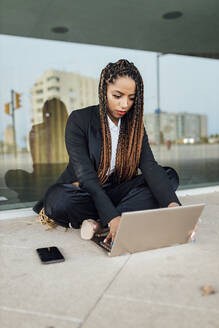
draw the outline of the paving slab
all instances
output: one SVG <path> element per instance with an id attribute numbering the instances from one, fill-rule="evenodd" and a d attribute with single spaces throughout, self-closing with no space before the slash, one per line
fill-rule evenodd
<path id="1" fill-rule="evenodd" d="M 206 203 L 206 207 L 202 213 L 198 227 L 196 244 L 191 243 L 112 258 L 108 257 L 101 248 L 90 241 L 81 240 L 79 230 L 70 229 L 66 232 L 61 228 L 57 230 L 48 230 L 37 222 L 35 216 L 0 221 L 0 328 L 12 328 L 16 327 L 25 328 L 65 328 L 69 327 L 74 328 L 142 327 L 174 327 L 185 328 L 192 327 L 208 328 L 219 327 L 219 192 L 215 193 L 180 197 L 182 204 Z M 65 257 L 65 262 L 42 266 L 34 249 L 49 246 L 58 246 Z M 201 288 L 206 285 L 211 285 L 216 293 L 204 296 Z"/>
<path id="2" fill-rule="evenodd" d="M 125 263 L 129 255 L 123 257 L 109 258 L 100 248 L 90 241 L 81 240 L 78 230 L 69 229 L 66 233 L 64 229 L 58 230 L 51 230 L 47 231 L 45 227 L 36 222 L 35 216 L 23 219 L 4 220 L 0 222 L 1 240 L 1 262 L 0 273 L 1 277 L 0 284 L 1 295 L 0 300 L 0 309 L 7 318 L 7 313 L 16 317 L 21 317 L 25 313 L 35 317 L 38 323 L 41 314 L 45 313 L 45 317 L 47 321 L 51 319 L 50 325 L 53 326 L 54 319 L 53 316 L 57 316 L 59 321 L 59 328 L 61 320 L 64 328 L 66 326 L 65 322 L 71 323 L 68 327 L 77 327 L 84 319 L 87 314 L 93 307 L 115 275 Z M 41 264 L 37 255 L 35 249 L 39 247 L 46 247 L 48 246 L 58 246 L 65 257 L 66 262 L 44 265 Z M 10 322 L 4 327 L 11 327 Z"/>
<path id="3" fill-rule="evenodd" d="M 115 278 L 94 310 L 83 324 L 83 328 L 93 328 L 103 317 L 108 319 L 102 323 L 101 327 L 106 328 L 114 326 L 119 328 L 128 327 L 181 327 L 185 328 L 190 327 L 219 327 L 219 212 L 218 199 L 214 193 L 212 198 L 208 195 L 202 195 L 191 197 L 187 196 L 179 198 L 184 205 L 205 202 L 206 206 L 201 216 L 201 221 L 198 226 L 197 237 L 197 242 L 188 244 L 170 247 L 133 254 L 131 255 L 126 264 Z M 216 293 L 204 296 L 201 288 L 210 284 Z"/>
<path id="4" fill-rule="evenodd" d="M 193 328 L 197 327 L 202 328 L 217 328 L 219 320 L 219 313 L 214 311 L 207 312 L 205 311 L 201 311 L 196 308 L 186 308 L 171 304 L 159 304 L 157 301 L 155 304 L 147 301 L 148 300 L 141 300 L 133 298 L 132 299 L 119 297 L 115 298 L 104 296 L 89 318 L 82 326 L 82 328 L 94 328 L 98 327 L 105 328 L 113 327 L 120 328 L 148 328 L 146 327 L 155 328 L 161 328 L 165 327 L 176 328 Z"/>
<path id="5" fill-rule="evenodd" d="M 219 205 L 219 192 L 217 191 L 215 191 L 215 192 L 199 194 L 197 195 L 187 195 L 179 198 L 181 199 L 183 203 L 188 204 L 190 204 L 202 202 L 206 203 L 208 206 L 211 205 Z"/>

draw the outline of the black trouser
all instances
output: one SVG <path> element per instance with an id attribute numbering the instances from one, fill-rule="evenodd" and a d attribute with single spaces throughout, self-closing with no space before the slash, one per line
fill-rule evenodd
<path id="1" fill-rule="evenodd" d="M 58 224 L 69 228 L 69 222 L 73 228 L 80 228 L 83 220 L 91 218 L 95 220 L 99 219 L 97 210 L 96 209 L 92 198 L 89 193 L 71 184 L 53 184 L 47 191 L 44 198 L 43 203 L 46 215 L 54 220 Z M 142 175 L 138 175 L 131 180 L 116 185 L 110 184 L 102 185 L 105 191 L 116 207 L 121 216 L 122 212 L 135 211 L 159 208 L 159 204 L 152 194 Z M 178 187 L 174 178 L 169 175 L 174 190 Z"/>

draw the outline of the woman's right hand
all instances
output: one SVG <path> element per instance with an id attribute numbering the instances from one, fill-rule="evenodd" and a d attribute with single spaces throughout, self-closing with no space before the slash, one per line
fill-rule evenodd
<path id="1" fill-rule="evenodd" d="M 120 221 L 120 216 L 119 216 L 117 217 L 116 217 L 109 222 L 108 226 L 110 227 L 110 231 L 106 238 L 104 239 L 104 243 L 109 243 L 111 239 L 111 243 L 112 241 L 113 243 L 117 232 Z"/>
<path id="2" fill-rule="evenodd" d="M 76 181 L 76 182 L 71 183 L 77 187 L 79 187 L 79 182 Z"/>
<path id="3" fill-rule="evenodd" d="M 194 229 L 194 230 L 189 233 L 189 236 L 192 242 L 196 242 L 196 232 L 198 228 L 198 227 L 197 223 Z"/>

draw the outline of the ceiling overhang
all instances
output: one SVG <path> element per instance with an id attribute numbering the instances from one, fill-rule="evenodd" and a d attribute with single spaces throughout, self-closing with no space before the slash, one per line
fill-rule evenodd
<path id="1" fill-rule="evenodd" d="M 179 54 L 213 58 L 219 58 L 219 44 L 218 40 L 219 28 L 219 1 L 211 0 L 189 0 L 156 0 L 113 0 L 109 1 L 103 0 L 82 0 L 78 1 L 68 0 L 25 0 L 1 0 L 0 7 L 0 33 L 17 36 L 82 43 L 86 44 L 107 46 Z M 173 19 L 164 19 L 163 15 L 176 11 L 182 13 L 181 17 Z M 53 28 L 67 28 L 67 33 L 55 33 Z"/>

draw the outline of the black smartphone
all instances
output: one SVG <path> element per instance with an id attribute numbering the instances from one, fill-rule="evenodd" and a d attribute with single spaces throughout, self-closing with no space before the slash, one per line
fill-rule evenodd
<path id="1" fill-rule="evenodd" d="M 61 253 L 57 247 L 53 246 L 53 247 L 40 248 L 36 249 L 36 251 L 38 254 L 42 263 L 45 264 L 60 262 L 66 261 L 63 255 Z"/>

